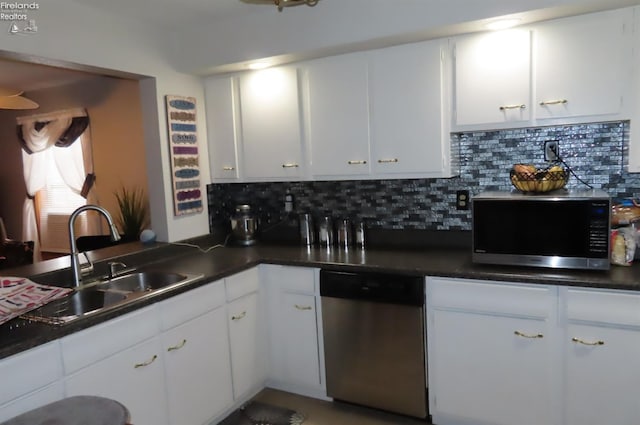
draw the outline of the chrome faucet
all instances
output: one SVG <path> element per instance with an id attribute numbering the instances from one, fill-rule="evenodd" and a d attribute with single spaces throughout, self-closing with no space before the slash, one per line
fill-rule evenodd
<path id="1" fill-rule="evenodd" d="M 74 286 L 79 287 L 82 281 L 82 272 L 84 271 L 80 264 L 78 256 L 79 254 L 77 247 L 74 226 L 77 216 L 84 211 L 93 210 L 103 215 L 107 221 L 110 228 L 111 240 L 115 242 L 121 239 L 118 231 L 109 212 L 105 209 L 96 205 L 87 204 L 78 208 L 70 215 L 68 225 L 69 229 L 70 247 L 70 260 Z M 90 272 L 92 268 L 91 266 L 85 271 Z"/>

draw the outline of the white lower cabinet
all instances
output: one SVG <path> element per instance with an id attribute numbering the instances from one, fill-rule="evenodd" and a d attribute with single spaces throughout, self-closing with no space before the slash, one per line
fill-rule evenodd
<path id="1" fill-rule="evenodd" d="M 226 318 L 224 282 L 218 281 L 180 295 L 166 301 L 160 305 L 161 319 L 163 330 L 161 337 L 164 359 L 170 424 L 203 425 L 222 414 L 233 402 L 229 346 Z"/>
<path id="2" fill-rule="evenodd" d="M 129 409 L 133 423 L 140 425 L 168 424 L 166 407 L 165 384 L 160 341 L 155 337 L 89 366 L 69 376 L 65 380 L 66 396 L 83 395 L 92 395 L 106 397 L 119 401 Z"/>
<path id="3" fill-rule="evenodd" d="M 32 409 L 63 398 L 61 356 L 58 342 L 54 341 L 4 359 L 0 363 L 0 373 L 3 382 L 12 384 L 0 386 L 0 422 L 11 418 Z"/>
<path id="4" fill-rule="evenodd" d="M 264 387 L 267 371 L 267 351 L 266 326 L 259 289 L 260 283 L 258 268 L 253 268 L 230 277 L 225 280 L 227 296 L 227 324 L 229 332 L 230 350 L 234 400 L 245 399 L 256 393 Z"/>
<path id="5" fill-rule="evenodd" d="M 61 343 L 65 376 L 64 383 L 66 396 L 83 395 L 95 395 L 114 399 L 125 405 L 131 413 L 132 422 L 138 425 L 147 425 L 168 424 L 167 418 L 165 384 L 162 350 L 158 333 L 158 318 L 155 306 L 151 306 L 71 335 L 62 339 Z"/>
<path id="6" fill-rule="evenodd" d="M 269 385 L 275 388 L 319 398 L 327 397 L 324 375 L 323 347 L 320 336 L 322 335 L 318 280 L 318 269 L 283 266 L 263 266 L 264 276 L 268 297 L 270 332 L 270 364 Z"/>
<path id="7" fill-rule="evenodd" d="M 435 424 L 540 425 L 553 423 L 553 399 L 553 327 L 555 307 L 555 293 L 552 288 L 541 285 L 494 284 L 487 282 L 430 278 L 427 282 L 427 324 L 430 409 Z"/>
<path id="8" fill-rule="evenodd" d="M 638 388 L 640 384 L 640 294 L 615 291 L 563 288 L 560 295 L 566 297 L 567 315 L 567 325 L 563 333 L 562 344 L 565 365 L 563 394 L 565 410 L 564 425 L 599 425 L 603 424 L 636 425 L 640 417 L 640 403 L 638 403 Z"/>

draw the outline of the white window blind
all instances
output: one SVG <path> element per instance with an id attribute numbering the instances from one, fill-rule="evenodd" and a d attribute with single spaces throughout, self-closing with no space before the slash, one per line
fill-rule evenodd
<path id="1" fill-rule="evenodd" d="M 70 253 L 68 227 L 68 220 L 71 213 L 80 206 L 86 204 L 86 200 L 81 196 L 75 193 L 67 186 L 59 172 L 51 154 L 52 148 L 47 151 L 50 157 L 46 162 L 47 166 L 47 183 L 45 188 L 38 192 L 36 199 L 39 213 L 41 250 L 45 252 Z M 77 234 L 82 234 L 87 225 L 86 215 L 80 215 L 76 221 L 76 228 Z M 80 143 L 75 143 L 71 146 L 63 149 L 71 149 L 75 146 L 80 147 Z"/>

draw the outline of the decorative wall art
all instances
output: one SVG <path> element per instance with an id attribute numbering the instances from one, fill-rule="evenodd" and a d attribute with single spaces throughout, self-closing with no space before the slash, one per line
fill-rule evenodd
<path id="1" fill-rule="evenodd" d="M 174 202 L 174 212 L 176 216 L 201 212 L 203 208 L 200 174 L 196 118 L 196 99 L 192 97 L 186 97 L 171 95 L 166 95 L 166 100 L 168 127 Z"/>

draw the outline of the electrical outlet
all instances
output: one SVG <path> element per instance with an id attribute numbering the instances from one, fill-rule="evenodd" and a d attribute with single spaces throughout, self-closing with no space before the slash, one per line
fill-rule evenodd
<path id="1" fill-rule="evenodd" d="M 555 140 L 550 141 L 545 141 L 544 146 L 544 157 L 545 161 L 549 161 L 550 162 L 559 160 L 559 142 Z"/>
<path id="2" fill-rule="evenodd" d="M 456 209 L 459 210 L 468 210 L 470 201 L 469 196 L 469 191 L 467 190 L 458 190 L 456 193 Z"/>

